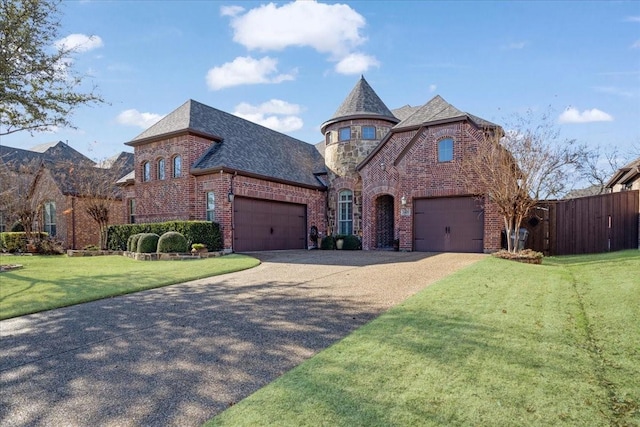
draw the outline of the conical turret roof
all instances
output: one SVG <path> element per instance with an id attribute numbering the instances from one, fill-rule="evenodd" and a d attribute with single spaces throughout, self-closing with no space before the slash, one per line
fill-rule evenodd
<path id="1" fill-rule="evenodd" d="M 397 124 L 399 121 L 388 108 L 365 79 L 362 75 L 361 78 L 334 114 L 332 118 L 322 124 L 321 129 L 322 133 L 324 133 L 325 128 L 331 124 L 344 120 L 356 118 L 366 118 L 368 117 L 384 119 Z"/>

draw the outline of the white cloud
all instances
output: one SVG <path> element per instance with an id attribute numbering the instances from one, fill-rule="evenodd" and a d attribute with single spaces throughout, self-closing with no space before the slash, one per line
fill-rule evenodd
<path id="1" fill-rule="evenodd" d="M 220 15 L 223 16 L 227 16 L 234 17 L 241 13 L 245 11 L 244 7 L 238 6 L 222 6 L 220 9 Z"/>
<path id="2" fill-rule="evenodd" d="M 577 109 L 572 107 L 568 107 L 559 117 L 559 123 L 587 123 L 592 122 L 613 121 L 613 116 L 607 113 L 597 109 L 585 110 L 581 112 Z"/>
<path id="3" fill-rule="evenodd" d="M 269 128 L 281 132 L 290 132 L 298 130 L 303 127 L 303 120 L 297 116 L 303 109 L 297 104 L 292 104 L 282 100 L 273 99 L 256 106 L 246 103 L 242 103 L 237 105 L 233 114 L 237 116 Z"/>
<path id="4" fill-rule="evenodd" d="M 435 92 L 437 89 L 437 85 L 433 84 L 430 84 L 428 88 L 428 91 L 431 93 Z"/>
<path id="5" fill-rule="evenodd" d="M 222 66 L 212 68 L 207 72 L 206 80 L 208 87 L 213 90 L 217 90 L 229 87 L 246 84 L 273 83 L 278 83 L 289 80 L 294 80 L 296 71 L 294 70 L 289 74 L 277 74 L 277 60 L 267 56 L 260 59 L 255 59 L 248 56 L 246 57 L 238 57 L 231 62 L 223 64 Z"/>
<path id="6" fill-rule="evenodd" d="M 526 48 L 527 42 L 523 41 L 520 42 L 512 42 L 504 46 L 503 48 L 507 50 L 518 50 Z"/>
<path id="7" fill-rule="evenodd" d="M 237 14 L 233 16 L 231 23 L 234 33 L 234 40 L 249 49 L 272 50 L 282 50 L 291 46 L 302 47 L 306 46 L 311 47 L 319 52 L 332 54 L 342 58 L 355 47 L 365 42 L 366 38 L 361 35 L 360 31 L 366 24 L 365 18 L 348 5 L 340 4 L 324 4 L 313 1 L 296 1 L 279 7 L 273 3 L 266 4 L 250 10 L 243 14 Z"/>
<path id="8" fill-rule="evenodd" d="M 375 57 L 360 53 L 352 53 L 340 60 L 335 67 L 335 71 L 341 74 L 350 75 L 363 73 L 372 67 L 379 67 L 380 63 Z"/>
<path id="9" fill-rule="evenodd" d="M 137 126 L 141 128 L 146 129 L 154 124 L 164 117 L 163 115 L 152 113 L 142 113 L 134 109 L 129 109 L 124 111 L 123 111 L 116 117 L 116 121 L 120 124 L 131 126 Z"/>
<path id="10" fill-rule="evenodd" d="M 59 49 L 62 49 L 77 52 L 86 52 L 103 46 L 103 42 L 100 37 L 95 35 L 89 36 L 82 34 L 72 34 L 55 42 L 55 46 Z"/>

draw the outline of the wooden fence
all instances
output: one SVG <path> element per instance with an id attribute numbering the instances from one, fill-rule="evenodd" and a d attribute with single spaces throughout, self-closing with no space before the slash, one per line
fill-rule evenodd
<path id="1" fill-rule="evenodd" d="M 546 255 L 562 255 L 596 253 L 639 248 L 640 191 L 634 190 L 573 199 L 540 202 L 528 220 L 523 225 L 529 232 L 525 247 L 542 252 Z"/>

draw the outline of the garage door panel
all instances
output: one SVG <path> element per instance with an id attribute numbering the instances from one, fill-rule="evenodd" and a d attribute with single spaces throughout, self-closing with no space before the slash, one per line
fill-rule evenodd
<path id="1" fill-rule="evenodd" d="M 295 249 L 304 249 L 306 245 L 306 206 L 304 205 L 238 197 L 234 200 L 234 251 L 249 251 Z"/>
<path id="2" fill-rule="evenodd" d="M 457 197 L 450 198 L 416 199 L 414 206 L 414 250 L 418 251 L 441 252 L 483 252 L 484 219 L 482 207 L 478 205 L 478 200 L 472 197 Z"/>

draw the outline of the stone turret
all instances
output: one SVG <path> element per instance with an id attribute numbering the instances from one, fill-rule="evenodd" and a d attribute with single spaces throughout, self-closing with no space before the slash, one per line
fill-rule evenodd
<path id="1" fill-rule="evenodd" d="M 321 131 L 325 137 L 325 162 L 328 173 L 328 220 L 330 229 L 335 233 L 349 233 L 358 234 L 361 229 L 362 182 L 356 168 L 399 121 L 387 107 L 363 77 L 361 78 L 331 118 L 322 124 Z M 344 218 L 352 217 L 351 225 Z M 349 191 L 351 196 L 351 205 L 349 210 Z"/>

